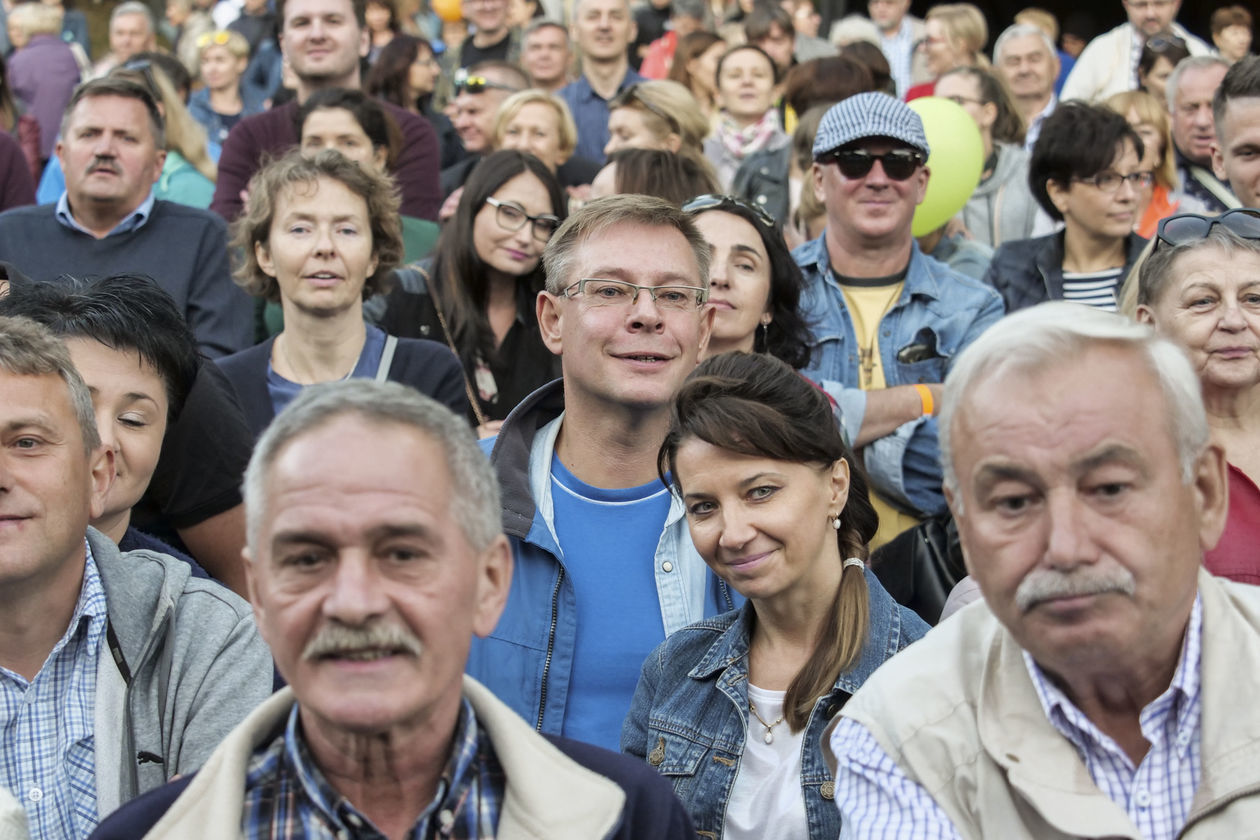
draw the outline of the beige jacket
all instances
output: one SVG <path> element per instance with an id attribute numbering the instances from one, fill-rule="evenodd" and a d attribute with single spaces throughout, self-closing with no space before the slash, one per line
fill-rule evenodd
<path id="1" fill-rule="evenodd" d="M 491 740 L 508 780 L 498 826 L 498 840 L 529 838 L 533 840 L 587 840 L 608 836 L 619 823 L 626 796 L 616 783 L 581 766 L 552 746 L 480 684 L 465 676 L 463 695 L 469 699 L 479 722 Z M 288 714 L 295 699 L 288 687 L 271 697 L 227 736 L 189 785 L 146 836 L 146 840 L 198 838 L 202 840 L 236 840 L 241 836 L 240 819 L 243 803 L 243 781 L 251 755 Z"/>
<path id="2" fill-rule="evenodd" d="M 964 838 L 1060 840 L 1066 838 L 1141 838 L 1126 812 L 1097 789 L 1074 747 L 1048 721 L 1039 702 L 1018 645 L 983 603 L 972 604 L 882 667 L 845 706 L 841 714 L 863 723 L 899 767 L 932 795 Z M 1202 570 L 1198 579 L 1203 608 L 1202 655 L 1201 779 L 1182 838 L 1260 838 L 1260 660 L 1260 588 L 1215 578 Z"/>

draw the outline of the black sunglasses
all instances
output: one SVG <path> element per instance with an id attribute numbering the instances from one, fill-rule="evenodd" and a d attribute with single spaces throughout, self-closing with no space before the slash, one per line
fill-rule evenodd
<path id="1" fill-rule="evenodd" d="M 711 210 L 719 210 L 734 207 L 741 208 L 751 213 L 762 224 L 768 229 L 773 230 L 776 226 L 775 220 L 761 207 L 733 196 L 714 194 L 704 194 L 691 199 L 684 203 L 681 208 L 683 212 L 692 215 Z"/>
<path id="2" fill-rule="evenodd" d="M 911 177 L 924 162 L 923 155 L 917 151 L 906 149 L 896 149 L 877 155 L 861 149 L 845 150 L 841 149 L 820 155 L 816 160 L 821 164 L 835 163 L 845 178 L 855 179 L 867 176 L 872 169 L 876 160 L 880 162 L 887 177 L 893 180 L 902 181 Z"/>
<path id="3" fill-rule="evenodd" d="M 1181 214 L 1168 217 L 1160 222 L 1157 231 L 1157 247 L 1161 242 L 1173 246 L 1203 239 L 1208 236 L 1214 226 L 1220 225 L 1242 238 L 1250 240 L 1260 240 L 1260 210 L 1249 208 L 1238 208 L 1227 211 L 1219 216 L 1204 216 L 1196 214 Z"/>

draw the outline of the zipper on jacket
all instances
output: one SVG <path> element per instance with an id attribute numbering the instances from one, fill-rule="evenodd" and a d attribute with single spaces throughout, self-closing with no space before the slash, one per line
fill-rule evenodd
<path id="1" fill-rule="evenodd" d="M 564 566 L 561 566 L 555 586 L 553 590 L 551 619 L 547 652 L 545 658 L 540 693 L 540 704 L 536 727 L 537 732 L 542 732 L 547 698 L 549 673 L 554 651 L 556 630 L 558 621 L 558 598 L 565 574 Z"/>

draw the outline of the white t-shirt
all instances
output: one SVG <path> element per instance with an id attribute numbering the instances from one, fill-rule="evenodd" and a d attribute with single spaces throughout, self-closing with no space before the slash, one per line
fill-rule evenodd
<path id="1" fill-rule="evenodd" d="M 793 734 L 785 720 L 772 727 L 773 743 L 765 744 L 764 737 L 766 728 L 749 710 L 744 751 L 726 810 L 723 837 L 727 840 L 807 840 L 809 832 L 801 781 L 804 730 Z M 761 689 L 749 683 L 748 694 L 763 721 L 773 723 L 782 715 L 785 692 Z"/>

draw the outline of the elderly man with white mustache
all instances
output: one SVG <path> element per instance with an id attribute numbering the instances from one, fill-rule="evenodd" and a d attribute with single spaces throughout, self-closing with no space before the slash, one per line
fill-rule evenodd
<path id="1" fill-rule="evenodd" d="M 879 670 L 845 706 L 828 742 L 839 765 L 834 799 L 844 816 L 843 838 L 1214 838 L 1254 836 L 1260 817 L 1260 631 L 1260 589 L 1214 578 L 1201 568 L 1202 553 L 1217 542 L 1225 522 L 1227 483 L 1223 451 L 1211 442 L 1196 374 L 1176 346 L 1120 316 L 1063 301 L 1025 309 L 997 323 L 960 355 L 946 380 L 940 426 L 947 500 L 955 516 L 967 565 L 985 600 L 968 606 Z"/>
<path id="2" fill-rule="evenodd" d="M 268 426 L 256 447 L 245 477 L 249 590 L 258 626 L 288 684 L 231 732 L 198 773 L 160 789 L 102 824 L 94 838 L 371 840 L 409 838 L 498 838 L 689 840 L 696 835 L 669 782 L 641 761 L 566 739 L 545 737 L 463 672 L 472 636 L 489 634 L 499 619 L 512 580 L 512 554 L 501 528 L 496 475 L 466 422 L 438 403 L 399 383 L 354 379 L 308 387 Z"/>

